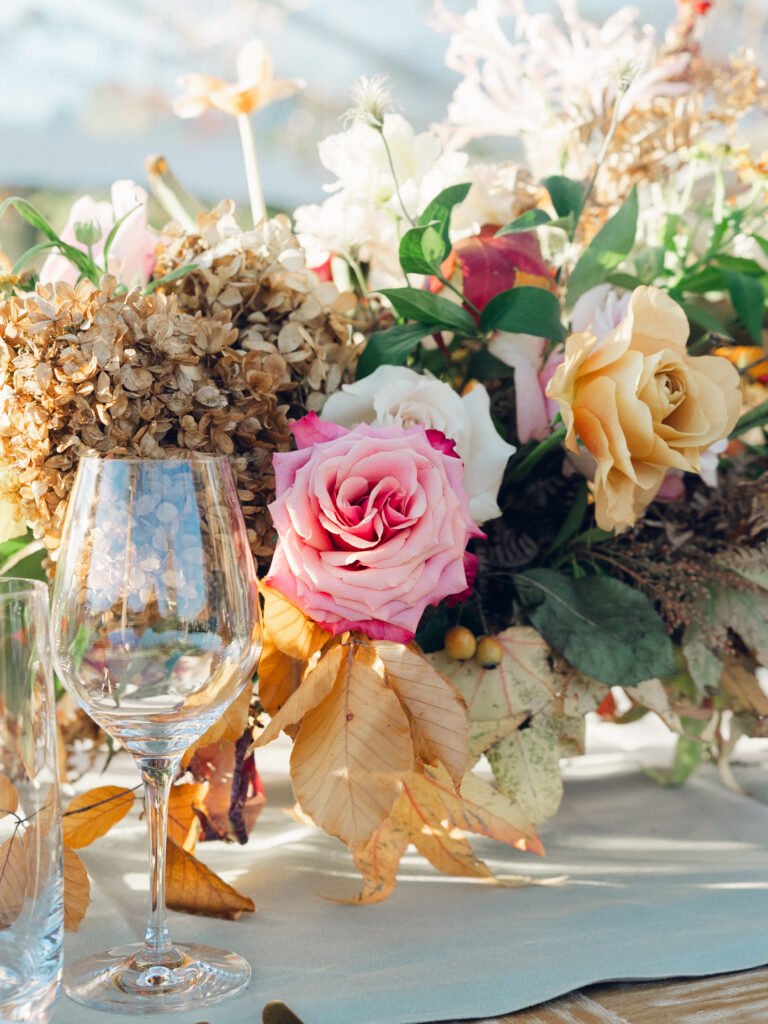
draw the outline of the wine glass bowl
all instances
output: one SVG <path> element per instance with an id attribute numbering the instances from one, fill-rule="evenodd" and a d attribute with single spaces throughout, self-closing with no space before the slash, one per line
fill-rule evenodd
<path id="1" fill-rule="evenodd" d="M 86 456 L 81 460 L 69 502 L 53 589 L 52 608 L 54 661 L 61 680 L 95 721 L 133 755 L 144 778 L 150 845 L 150 920 L 143 946 L 88 958 L 65 973 L 65 990 L 81 1002 L 123 1012 L 156 1012 L 193 1007 L 233 993 L 248 983 L 249 966 L 234 954 L 170 943 L 164 914 L 164 857 L 168 792 L 184 750 L 207 730 L 250 680 L 260 652 L 261 638 L 257 582 L 247 534 L 226 458 L 194 455 L 187 458 L 156 460 Z"/>

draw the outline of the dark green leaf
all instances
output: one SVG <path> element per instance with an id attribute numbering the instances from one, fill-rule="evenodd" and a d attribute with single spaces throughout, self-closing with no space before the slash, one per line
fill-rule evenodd
<path id="1" fill-rule="evenodd" d="M 565 332 L 561 320 L 560 304 L 556 296 L 548 290 L 529 286 L 521 286 L 500 293 L 492 298 L 481 314 L 481 330 L 485 332 L 496 330 L 528 334 L 559 342 L 565 339 Z"/>
<path id="2" fill-rule="evenodd" d="M 574 536 L 581 526 L 588 506 L 588 488 L 585 480 L 583 481 L 574 499 L 573 503 L 552 544 L 549 553 L 554 552 Z"/>
<path id="3" fill-rule="evenodd" d="M 652 284 L 664 273 L 665 253 L 664 247 L 659 246 L 649 246 L 637 252 L 633 257 L 634 268 L 640 283 L 648 285 Z"/>
<path id="4" fill-rule="evenodd" d="M 606 685 L 629 686 L 659 675 L 670 674 L 676 670 L 673 645 L 664 624 L 647 596 L 609 576 L 588 576 L 575 580 L 549 569 L 533 569 L 517 575 L 515 579 L 518 594 L 534 626 L 549 644 L 580 671 Z"/>
<path id="5" fill-rule="evenodd" d="M 604 281 L 607 277 L 626 257 L 633 247 L 637 230 L 638 208 L 637 189 L 634 185 L 629 195 L 615 215 L 603 226 L 582 255 L 571 275 L 568 290 L 568 305 L 572 306 L 581 294 Z"/>
<path id="6" fill-rule="evenodd" d="M 385 331 L 375 332 L 368 341 L 358 363 L 356 377 L 359 380 L 373 372 L 379 365 L 403 365 L 421 338 L 433 332 L 433 328 L 422 323 L 410 323 L 394 326 Z"/>
<path id="7" fill-rule="evenodd" d="M 472 356 L 468 368 L 468 376 L 481 381 L 488 380 L 501 380 L 508 379 L 514 376 L 513 368 L 483 348 Z"/>
<path id="8" fill-rule="evenodd" d="M 736 312 L 740 319 L 755 341 L 757 345 L 761 345 L 761 333 L 765 304 L 765 293 L 760 282 L 749 276 L 729 270 L 723 270 L 724 278 Z"/>
<path id="9" fill-rule="evenodd" d="M 438 272 L 443 261 L 450 251 L 450 243 L 445 241 L 443 237 L 436 228 L 436 224 L 429 224 L 423 227 L 419 227 L 408 230 L 402 237 L 399 248 L 399 257 L 402 268 L 406 273 L 428 274 L 434 274 Z"/>
<path id="10" fill-rule="evenodd" d="M 740 417 L 729 437 L 733 439 L 740 437 L 741 435 L 754 428 L 764 426 L 768 421 L 768 400 L 761 403 Z"/>
<path id="11" fill-rule="evenodd" d="M 442 329 L 448 329 L 469 337 L 477 336 L 477 326 L 471 315 L 458 304 L 427 291 L 413 288 L 382 289 L 380 293 L 388 298 L 399 315 L 405 319 L 418 321 Z"/>
<path id="12" fill-rule="evenodd" d="M 687 318 L 691 323 L 708 331 L 713 331 L 718 334 L 724 333 L 724 326 L 713 312 L 709 309 L 694 302 L 680 301 L 680 304 L 686 314 Z"/>
<path id="13" fill-rule="evenodd" d="M 566 217 L 570 214 L 574 214 L 574 222 L 581 212 L 584 196 L 584 187 L 582 183 L 560 175 L 553 175 L 544 179 L 541 183 L 548 191 L 558 217 Z"/>
<path id="14" fill-rule="evenodd" d="M 551 223 L 551 218 L 545 211 L 538 209 L 533 209 L 528 211 L 520 217 L 501 228 L 496 232 L 495 237 L 500 237 L 508 234 L 526 232 L 542 225 Z"/>
<path id="15" fill-rule="evenodd" d="M 147 284 L 142 291 L 142 294 L 147 295 L 152 293 L 159 287 L 165 284 L 179 279 L 197 268 L 197 264 L 192 263 L 180 266 L 171 271 L 159 278 L 154 279 Z"/>
<path id="16" fill-rule="evenodd" d="M 683 276 L 675 286 L 673 292 L 678 293 L 690 292 L 697 293 L 703 293 L 711 291 L 723 291 L 726 287 L 723 272 L 712 265 L 691 274 Z"/>
<path id="17" fill-rule="evenodd" d="M 617 272 L 609 275 L 606 279 L 606 282 L 618 288 L 622 288 L 628 290 L 633 290 L 645 283 L 639 278 L 630 274 L 622 272 Z"/>
<path id="18" fill-rule="evenodd" d="M 444 241 L 447 255 L 451 248 L 449 233 L 450 220 L 453 208 L 465 199 L 471 187 L 471 183 L 463 183 L 448 187 L 439 193 L 427 206 L 420 216 L 418 222 L 419 226 L 423 227 L 436 222 L 438 232 L 442 237 Z"/>
<path id="19" fill-rule="evenodd" d="M 725 254 L 721 254 L 717 256 L 717 264 L 721 269 L 731 271 L 751 277 L 761 277 L 765 274 L 765 270 L 756 260 L 737 257 Z"/>
<path id="20" fill-rule="evenodd" d="M 762 237 L 754 234 L 750 236 L 758 245 L 765 254 L 768 255 L 768 239 Z"/>

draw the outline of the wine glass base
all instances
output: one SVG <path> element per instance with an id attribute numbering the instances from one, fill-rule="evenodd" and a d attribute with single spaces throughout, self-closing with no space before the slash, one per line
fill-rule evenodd
<path id="1" fill-rule="evenodd" d="M 178 955 L 151 963 L 142 958 L 143 945 L 137 944 L 111 949 L 82 959 L 64 971 L 64 990 L 70 998 L 86 1006 L 124 1014 L 150 1014 L 175 1012 L 194 1009 L 235 995 L 247 987 L 251 973 L 250 965 L 238 954 L 200 944 L 175 944 L 173 952 Z"/>

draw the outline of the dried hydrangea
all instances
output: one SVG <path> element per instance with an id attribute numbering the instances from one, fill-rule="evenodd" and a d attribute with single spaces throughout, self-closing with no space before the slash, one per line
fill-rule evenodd
<path id="1" fill-rule="evenodd" d="M 171 285 L 181 310 L 211 316 L 227 315 L 236 331 L 241 350 L 280 357 L 286 368 L 277 390 L 294 416 L 322 409 L 326 396 L 353 378 L 360 345 L 354 336 L 351 315 L 357 302 L 351 293 L 339 293 L 333 282 L 321 282 L 313 271 L 306 266 L 304 253 L 291 231 L 289 218 L 281 215 L 267 221 L 252 231 L 243 231 L 234 220 L 234 203 L 224 200 L 213 212 L 197 216 L 198 234 L 185 234 L 171 224 L 159 248 L 155 274 L 157 278 L 185 265 L 196 264 L 196 268 Z"/>
<path id="2" fill-rule="evenodd" d="M 271 453 L 289 448 L 290 434 L 280 391 L 290 373 L 286 359 L 273 348 L 239 345 L 238 332 L 223 309 L 208 316 L 179 310 L 175 296 L 115 293 L 115 280 L 106 276 L 99 291 L 87 282 L 74 287 L 60 283 L 0 302 L 0 458 L 8 467 L 6 492 L 55 558 L 77 459 L 84 450 L 155 457 L 182 449 L 230 455 L 254 554 L 264 563 L 273 549 L 273 530 L 265 508 L 275 492 Z"/>

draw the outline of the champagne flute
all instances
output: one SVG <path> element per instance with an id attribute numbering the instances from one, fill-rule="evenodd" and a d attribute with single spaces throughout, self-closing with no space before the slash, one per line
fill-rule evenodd
<path id="1" fill-rule="evenodd" d="M 196 1008 L 240 991 L 249 982 L 250 966 L 239 955 L 202 945 L 171 942 L 165 916 L 165 850 L 169 791 L 184 750 L 220 716 L 250 679 L 260 652 L 261 634 L 256 575 L 235 487 L 225 457 L 191 455 L 187 458 L 157 460 L 95 456 L 81 458 L 68 505 L 53 590 L 51 616 L 54 665 L 64 685 L 96 722 L 134 756 L 144 782 L 150 865 L 150 909 L 144 943 L 89 956 L 65 970 L 64 990 L 84 1005 L 125 1013 L 153 1013 Z"/>

